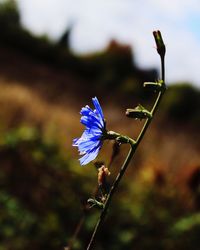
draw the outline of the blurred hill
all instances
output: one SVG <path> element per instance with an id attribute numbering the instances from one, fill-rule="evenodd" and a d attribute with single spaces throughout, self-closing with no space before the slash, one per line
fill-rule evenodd
<path id="1" fill-rule="evenodd" d="M 96 219 L 97 213 L 85 210 L 85 202 L 96 187 L 96 171 L 92 164 L 83 169 L 79 166 L 77 153 L 71 149 L 72 138 L 79 136 L 82 130 L 79 121 L 79 111 L 81 106 L 91 103 L 91 97 L 98 96 L 102 104 L 109 128 L 135 136 L 143 124 L 139 121 L 130 121 L 124 115 L 125 108 L 134 106 L 139 102 L 149 107 L 155 94 L 145 91 L 142 86 L 144 81 L 154 81 L 158 79 L 158 69 L 140 69 L 134 61 L 134 54 L 129 45 L 121 44 L 113 39 L 104 50 L 93 54 L 82 56 L 72 53 L 69 41 L 72 28 L 68 27 L 57 42 L 52 42 L 46 36 L 36 37 L 21 26 L 19 12 L 15 1 L 8 0 L 0 2 L 0 109 L 0 250 L 43 249 L 61 249 L 70 242 L 80 218 L 86 218 L 73 249 L 84 249 Z M 97 250 L 108 249 L 114 250 L 131 249 L 198 250 L 200 226 L 200 197 L 199 193 L 200 177 L 200 157 L 199 153 L 200 143 L 199 129 L 200 121 L 200 91 L 188 83 L 178 83 L 169 86 L 155 119 L 142 145 L 121 186 L 105 226 L 97 241 Z M 127 149 L 126 147 L 121 150 L 112 167 L 112 181 Z M 113 144 L 108 144 L 102 151 L 99 159 L 109 163 Z M 115 228 L 112 222 L 116 221 Z"/>
<path id="2" fill-rule="evenodd" d="M 0 43 L 1 47 L 1 75 L 5 74 L 11 78 L 15 79 L 26 78 L 28 85 L 34 86 L 35 78 L 42 77 L 40 73 L 35 74 L 34 70 L 40 70 L 39 66 L 44 68 L 50 79 L 52 78 L 51 72 L 55 75 L 61 75 L 66 78 L 65 83 L 62 84 L 60 79 L 56 79 L 48 82 L 48 86 L 49 91 L 59 96 L 60 93 L 55 92 L 55 85 L 64 93 L 71 92 L 76 94 L 81 93 L 80 98 L 85 89 L 84 93 L 87 97 L 98 93 L 102 95 L 105 91 L 107 92 L 112 91 L 112 95 L 122 90 L 124 91 L 124 96 L 134 94 L 136 97 L 135 90 L 136 87 L 131 87 L 142 83 L 146 78 L 152 81 L 157 78 L 157 73 L 155 69 L 147 70 L 140 69 L 135 65 L 131 48 L 127 45 L 123 45 L 113 40 L 104 51 L 91 55 L 81 57 L 72 53 L 70 50 L 68 42 L 71 30 L 70 28 L 62 35 L 59 41 L 55 42 L 49 41 L 47 37 L 36 37 L 22 27 L 20 23 L 20 17 L 16 6 L 13 1 L 8 1 L 7 3 L 1 4 L 0 15 L 1 37 Z M 47 85 L 45 81 L 41 84 Z M 69 80 L 69 76 L 74 78 Z M 9 66 L 12 61 L 12 67 Z M 132 80 L 134 84 L 130 84 Z"/>
<path id="3" fill-rule="evenodd" d="M 16 3 L 10 0 L 0 3 L 0 25 L 1 29 L 0 50 L 1 57 L 0 64 L 0 76 L 5 79 L 19 83 L 38 92 L 43 98 L 51 102 L 70 104 L 75 100 L 73 104 L 79 105 L 92 96 L 101 96 L 102 100 L 116 105 L 120 103 L 124 109 L 128 105 L 134 105 L 143 98 L 148 103 L 147 96 L 150 101 L 150 93 L 146 93 L 142 88 L 143 81 L 154 81 L 158 79 L 158 71 L 155 69 L 146 70 L 138 68 L 134 61 L 134 54 L 129 45 L 124 45 L 112 40 L 105 50 L 94 54 L 83 56 L 76 55 L 71 52 L 69 40 L 71 31 L 71 27 L 67 28 L 64 33 L 57 42 L 52 42 L 46 37 L 36 37 L 21 26 L 20 17 Z M 200 95 L 199 91 L 190 85 L 184 83 L 176 86 L 170 85 L 170 96 L 165 103 L 165 114 L 176 120 L 182 119 L 186 116 L 192 121 L 199 122 L 199 115 Z"/>

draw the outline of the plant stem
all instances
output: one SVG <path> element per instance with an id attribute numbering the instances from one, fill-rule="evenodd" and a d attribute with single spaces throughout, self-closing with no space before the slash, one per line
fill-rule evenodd
<path id="1" fill-rule="evenodd" d="M 164 90 L 160 90 L 157 97 L 155 102 L 152 108 L 151 113 L 152 118 L 148 118 L 145 122 L 143 127 L 136 141 L 136 147 L 137 147 L 143 138 L 145 134 L 145 133 L 149 126 L 153 117 L 154 117 L 156 111 L 158 107 L 162 97 L 165 91 L 165 87 Z M 165 62 L 164 57 L 161 57 L 161 70 L 162 84 L 165 85 Z"/>
<path id="2" fill-rule="evenodd" d="M 74 243 L 77 238 L 79 233 L 81 229 L 85 219 L 85 215 L 83 215 L 80 220 L 77 226 L 76 227 L 76 228 L 71 240 L 69 242 L 68 246 L 65 247 L 64 250 L 72 250 L 73 248 Z"/>
<path id="3" fill-rule="evenodd" d="M 122 178 L 135 151 L 135 149 L 134 145 L 131 145 L 131 147 L 125 161 L 124 162 L 111 188 L 106 200 L 105 204 L 98 221 L 96 225 L 89 243 L 87 249 L 88 250 L 92 249 L 92 246 L 98 230 L 103 222 L 105 217 L 107 213 L 107 211 L 111 201 L 111 199 L 116 190 L 121 179 Z"/>
<path id="4" fill-rule="evenodd" d="M 96 236 L 98 231 L 104 220 L 111 201 L 112 197 L 116 190 L 128 166 L 138 147 L 145 134 L 145 133 L 148 128 L 157 109 L 163 95 L 165 91 L 165 88 L 161 88 L 161 89 L 158 93 L 158 95 L 153 106 L 151 110 L 151 118 L 147 118 L 139 135 L 138 136 L 136 141 L 132 140 L 131 138 L 129 139 L 130 149 L 128 154 L 116 178 L 111 188 L 107 197 L 107 199 L 104 205 L 104 207 L 101 213 L 94 230 L 89 243 L 87 247 L 87 250 L 91 250 Z M 161 71 L 162 83 L 164 87 L 165 85 L 165 73 L 164 56 L 161 56 Z"/>

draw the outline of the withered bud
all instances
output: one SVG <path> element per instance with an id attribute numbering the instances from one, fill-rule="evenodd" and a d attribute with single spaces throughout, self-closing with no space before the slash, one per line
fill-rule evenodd
<path id="1" fill-rule="evenodd" d="M 103 165 L 103 166 L 98 169 L 98 182 L 99 186 L 105 186 L 106 184 L 106 180 L 107 176 L 111 175 L 110 174 L 110 170 L 109 172 L 108 168 Z"/>

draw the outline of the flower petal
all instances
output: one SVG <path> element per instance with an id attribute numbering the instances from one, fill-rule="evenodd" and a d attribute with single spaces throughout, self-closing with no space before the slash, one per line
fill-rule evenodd
<path id="1" fill-rule="evenodd" d="M 98 100 L 97 97 L 93 97 L 95 98 L 92 98 L 93 103 L 97 112 L 98 112 L 98 115 L 100 119 L 102 125 L 104 125 L 104 117 L 102 109 Z"/>
<path id="2" fill-rule="evenodd" d="M 85 165 L 88 164 L 88 163 L 96 158 L 100 150 L 100 149 L 98 146 L 96 149 L 89 153 L 84 155 L 84 156 L 79 159 L 81 165 Z"/>
<path id="3" fill-rule="evenodd" d="M 86 153 L 91 151 L 91 149 L 98 147 L 102 146 L 101 145 L 101 141 L 97 140 L 96 141 L 94 140 L 95 141 L 89 140 L 85 141 L 80 142 L 78 147 L 80 152 L 86 152 Z"/>
<path id="4" fill-rule="evenodd" d="M 103 129 L 103 127 L 99 120 L 94 116 L 90 115 L 91 116 L 82 116 L 80 122 L 87 127 L 90 127 L 88 128 L 95 126 L 99 128 L 99 129 Z"/>

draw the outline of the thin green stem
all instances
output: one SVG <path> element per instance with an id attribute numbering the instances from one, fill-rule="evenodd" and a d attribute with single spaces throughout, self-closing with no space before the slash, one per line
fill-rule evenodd
<path id="1" fill-rule="evenodd" d="M 156 111 L 158 107 L 162 97 L 165 91 L 166 90 L 162 90 L 166 88 L 164 88 L 161 90 L 160 90 L 154 104 L 150 113 L 151 113 L 152 118 L 148 118 L 145 122 L 143 127 L 136 141 L 136 147 L 137 147 L 143 138 L 145 134 L 145 133 L 149 126 L 153 117 L 154 117 Z M 162 80 L 162 84 L 165 85 L 165 70 L 164 57 L 161 57 L 161 72 Z"/>
<path id="2" fill-rule="evenodd" d="M 116 178 L 110 190 L 105 203 L 102 211 L 96 225 L 89 243 L 87 247 L 87 250 L 91 250 L 98 231 L 104 220 L 106 215 L 112 198 L 128 166 L 138 147 L 145 134 L 145 133 L 148 128 L 157 109 L 163 95 L 165 91 L 165 88 L 161 88 L 156 99 L 151 111 L 151 119 L 150 117 L 146 120 L 140 133 L 138 136 L 136 141 L 130 138 L 126 137 L 123 138 L 128 138 L 128 142 L 131 146 L 128 154 Z M 164 60 L 164 56 L 161 56 L 161 71 L 162 83 L 164 86 L 165 82 L 165 71 Z M 117 133 L 111 133 L 110 136 L 114 138 L 116 138 Z"/>
<path id="3" fill-rule="evenodd" d="M 137 142 L 135 142 L 130 139 L 131 143 L 131 147 L 127 156 L 113 184 L 107 197 L 106 203 L 105 204 L 98 221 L 96 225 L 89 243 L 87 249 L 88 250 L 92 249 L 92 246 L 94 242 L 95 238 L 100 227 L 103 222 L 105 217 L 113 195 L 115 192 L 132 158 L 134 154 L 146 131 L 150 124 L 152 119 L 148 118 L 145 123 L 136 141 Z M 153 107 L 151 112 L 152 116 L 153 117 L 161 99 L 163 93 L 160 91 Z"/>

